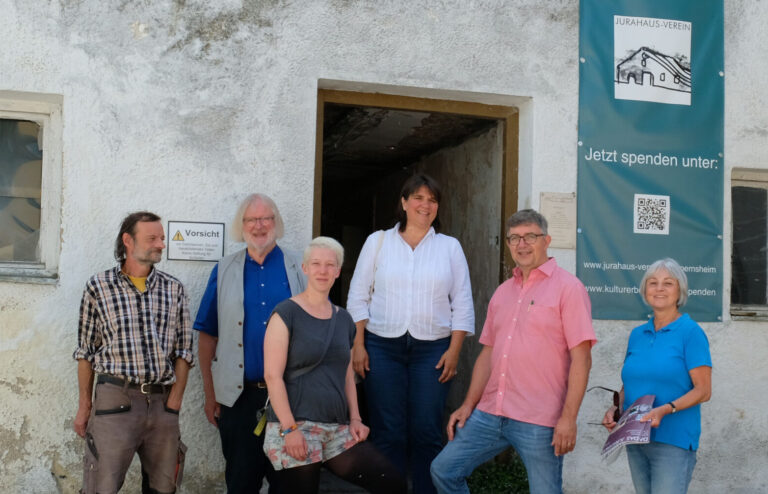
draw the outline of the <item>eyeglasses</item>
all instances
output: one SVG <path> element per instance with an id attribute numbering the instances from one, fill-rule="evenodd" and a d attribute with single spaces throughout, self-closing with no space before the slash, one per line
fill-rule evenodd
<path id="1" fill-rule="evenodd" d="M 595 389 L 600 389 L 612 392 L 613 394 L 613 403 L 616 408 L 613 414 L 613 421 L 618 422 L 621 416 L 620 403 L 620 392 L 601 386 L 593 386 L 587 390 L 587 392 L 591 391 Z M 600 423 L 588 422 L 589 425 L 605 425 L 604 423 Z"/>
<path id="2" fill-rule="evenodd" d="M 275 219 L 275 216 L 268 216 L 266 217 L 257 217 L 243 218 L 243 223 L 249 226 L 255 225 L 259 223 L 266 225 L 273 223 Z"/>
<path id="3" fill-rule="evenodd" d="M 542 237 L 547 235 L 542 233 L 542 234 L 529 233 L 521 236 L 520 235 L 512 234 L 506 237 L 508 242 L 513 245 L 517 245 L 522 238 L 526 245 L 531 245 L 537 242 L 538 238 Z"/>

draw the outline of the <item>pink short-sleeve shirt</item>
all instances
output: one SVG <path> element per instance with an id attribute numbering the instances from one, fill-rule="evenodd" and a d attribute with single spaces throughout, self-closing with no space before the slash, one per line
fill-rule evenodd
<path id="1" fill-rule="evenodd" d="M 583 284 L 573 275 L 558 266 L 553 257 L 532 271 L 524 286 L 519 268 L 514 269 L 513 277 L 498 287 L 490 302 L 480 341 L 484 345 L 492 347 L 491 374 L 477 408 L 488 413 L 542 426 L 554 427 L 560 417 L 567 390 L 567 382 L 570 365 L 570 350 L 585 341 L 596 342 L 591 316 L 591 304 Z"/>

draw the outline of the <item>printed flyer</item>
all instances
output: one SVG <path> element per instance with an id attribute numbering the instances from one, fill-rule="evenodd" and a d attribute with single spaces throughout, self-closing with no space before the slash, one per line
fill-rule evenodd
<path id="1" fill-rule="evenodd" d="M 628 444 L 644 444 L 650 442 L 651 426 L 651 422 L 642 422 L 640 421 L 653 407 L 655 395 L 644 395 L 636 400 L 631 406 L 627 408 L 621 416 L 615 428 L 610 433 L 602 450 L 602 459 L 609 464 L 613 462 L 619 455 L 624 446 Z"/>

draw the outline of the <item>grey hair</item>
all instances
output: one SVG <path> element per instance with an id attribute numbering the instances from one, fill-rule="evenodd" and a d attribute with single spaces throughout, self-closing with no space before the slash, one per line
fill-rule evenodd
<path id="1" fill-rule="evenodd" d="M 656 261 L 649 266 L 642 279 L 640 285 L 640 293 L 642 294 L 644 302 L 646 302 L 645 297 L 647 280 L 658 271 L 662 270 L 666 270 L 671 276 L 677 280 L 679 287 L 679 297 L 676 304 L 678 308 L 686 304 L 688 297 L 688 291 L 689 287 L 687 277 L 680 265 L 673 258 L 666 258 Z"/>
<path id="2" fill-rule="evenodd" d="M 244 242 L 243 231 L 243 219 L 246 209 L 253 203 L 258 202 L 262 202 L 271 209 L 275 217 L 275 225 L 274 230 L 276 239 L 282 238 L 284 234 L 284 225 L 283 220 L 275 202 L 267 195 L 259 193 L 254 193 L 246 197 L 239 205 L 231 226 L 231 236 L 236 242 Z"/>
<path id="3" fill-rule="evenodd" d="M 332 250 L 336 257 L 338 267 L 341 268 L 344 258 L 344 250 L 342 245 L 334 239 L 330 237 L 319 236 L 313 239 L 303 252 L 303 264 L 307 263 L 311 254 L 312 249 L 317 248 L 326 248 Z"/>
<path id="4" fill-rule="evenodd" d="M 545 217 L 535 210 L 531 209 L 524 209 L 516 212 L 506 220 L 505 236 L 509 229 L 520 225 L 530 224 L 534 224 L 540 227 L 542 233 L 546 235 L 548 232 L 548 224 Z"/>

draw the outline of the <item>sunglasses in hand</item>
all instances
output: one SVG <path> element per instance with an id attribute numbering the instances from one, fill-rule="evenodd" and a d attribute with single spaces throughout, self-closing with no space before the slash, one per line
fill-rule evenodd
<path id="1" fill-rule="evenodd" d="M 613 414 L 613 419 L 614 423 L 618 422 L 621 416 L 620 403 L 620 396 L 619 392 L 602 386 L 593 386 L 587 390 L 587 392 L 591 391 L 595 389 L 600 389 L 614 393 L 613 394 L 613 403 L 615 407 Z M 604 423 L 600 423 L 588 422 L 589 425 L 607 425 Z"/>

